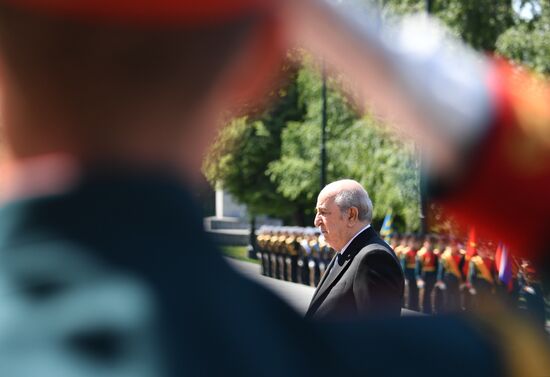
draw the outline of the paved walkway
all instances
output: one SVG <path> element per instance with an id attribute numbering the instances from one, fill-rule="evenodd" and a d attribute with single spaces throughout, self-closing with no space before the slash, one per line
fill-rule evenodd
<path id="1" fill-rule="evenodd" d="M 269 289 L 279 296 L 300 313 L 305 315 L 315 289 L 311 287 L 300 284 L 279 280 L 261 275 L 260 265 L 228 258 L 226 258 L 230 264 L 240 273 L 244 275 Z M 402 315 L 408 316 L 415 315 L 421 315 L 423 314 L 412 311 L 406 309 L 402 309 Z"/>
<path id="2" fill-rule="evenodd" d="M 314 288 L 300 284 L 279 280 L 261 275 L 260 265 L 228 258 L 226 258 L 230 264 L 240 273 L 264 286 L 279 296 L 301 314 L 305 314 L 314 292 Z"/>
<path id="3" fill-rule="evenodd" d="M 237 271 L 252 280 L 264 286 L 279 296 L 301 314 L 305 314 L 314 292 L 314 288 L 303 285 L 271 278 L 261 275 L 260 265 L 248 262 L 241 261 L 229 258 L 226 258 L 230 265 L 234 267 Z M 402 316 L 423 316 L 423 314 L 406 309 L 402 309 Z M 547 332 L 550 334 L 550 321 L 548 321 L 546 327 Z"/>

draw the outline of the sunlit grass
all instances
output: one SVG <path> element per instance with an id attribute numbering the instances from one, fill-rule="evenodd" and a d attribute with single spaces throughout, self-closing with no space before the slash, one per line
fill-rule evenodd
<path id="1" fill-rule="evenodd" d="M 259 261 L 256 259 L 252 259 L 248 257 L 248 250 L 246 246 L 224 246 L 223 248 L 222 246 L 222 251 L 225 256 L 235 259 L 254 263 L 259 264 Z"/>

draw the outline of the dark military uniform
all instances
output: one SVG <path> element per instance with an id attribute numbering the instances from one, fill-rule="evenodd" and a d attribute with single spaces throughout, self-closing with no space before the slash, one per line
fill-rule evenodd
<path id="1" fill-rule="evenodd" d="M 309 264 L 313 259 L 312 251 L 315 243 L 314 237 L 312 232 L 308 231 L 305 235 L 301 240 L 299 246 L 299 253 L 297 265 L 298 265 L 298 274 L 299 282 L 306 285 L 312 285 L 310 277 L 311 276 Z"/>
<path id="2" fill-rule="evenodd" d="M 298 230 L 294 229 L 295 230 L 290 231 L 285 241 L 285 272 L 284 276 L 285 280 L 293 282 L 298 282 L 298 256 L 300 245 L 299 243 L 301 240 Z"/>
<path id="3" fill-rule="evenodd" d="M 454 255 L 448 246 L 443 253 L 439 261 L 438 274 L 437 278 L 445 284 L 445 307 L 446 311 L 455 312 L 461 310 L 460 297 L 460 287 L 463 283 L 463 278 L 462 269 L 464 265 L 464 255 L 457 251 Z"/>
<path id="4" fill-rule="evenodd" d="M 287 253 L 287 248 L 286 241 L 288 237 L 288 231 L 283 231 L 279 236 L 277 241 L 276 254 L 276 279 L 286 280 L 286 274 L 285 261 Z"/>
<path id="5" fill-rule="evenodd" d="M 471 258 L 468 273 L 468 285 L 470 286 L 470 290 L 475 297 L 473 298 L 474 306 L 479 307 L 481 301 L 485 300 L 489 296 L 495 294 L 495 280 L 497 275 L 495 263 L 493 259 L 488 257 L 481 257 L 480 255 L 476 255 Z"/>
<path id="6" fill-rule="evenodd" d="M 413 249 L 412 247 L 408 247 L 402 251 L 401 256 L 401 263 L 404 273 L 405 279 L 407 283 L 408 290 L 407 291 L 407 301 L 406 299 L 408 309 L 417 311 L 419 302 L 419 293 L 417 284 L 416 267 L 416 258 L 417 250 Z"/>
<path id="7" fill-rule="evenodd" d="M 275 265 L 276 267 L 275 257 L 276 243 L 278 238 L 277 231 L 272 231 L 266 241 L 266 252 L 265 256 L 267 269 L 268 274 L 267 275 L 271 277 L 275 277 Z"/>
<path id="8" fill-rule="evenodd" d="M 317 261 L 318 275 L 316 272 L 315 281 L 315 287 L 319 284 L 321 278 L 324 274 L 328 265 L 334 254 L 332 250 L 329 246 L 324 239 L 321 235 L 318 239 L 318 249 L 319 247 Z"/>
<path id="9" fill-rule="evenodd" d="M 519 283 L 519 309 L 523 312 L 541 328 L 545 328 L 546 324 L 546 307 L 544 299 L 544 295 L 542 285 L 534 268 L 528 263 L 524 263 L 521 268 Z"/>
<path id="10" fill-rule="evenodd" d="M 440 251 L 444 248 L 438 248 L 434 249 L 434 253 L 438 260 L 438 267 L 436 273 L 436 285 L 433 290 L 434 301 L 433 312 L 438 314 L 444 312 L 444 291 L 438 283 L 437 284 L 438 279 L 438 275 L 440 259 L 442 255 L 442 251 Z"/>
<path id="11" fill-rule="evenodd" d="M 416 259 L 416 277 L 422 279 L 424 285 L 423 289 L 422 310 L 425 313 L 430 314 L 433 312 L 432 305 L 432 293 L 437 280 L 437 272 L 439 261 L 438 255 L 431 249 L 421 248 L 417 254 Z"/>
<path id="12" fill-rule="evenodd" d="M 257 238 L 258 254 L 258 258 L 261 263 L 261 271 L 262 275 L 269 276 L 270 272 L 269 263 L 269 243 L 271 236 L 271 232 L 267 227 L 262 227 L 259 231 Z"/>
<path id="13" fill-rule="evenodd" d="M 410 236 L 405 235 L 394 249 L 396 256 L 400 261 L 402 257 L 402 254 L 408 247 L 409 240 Z"/>

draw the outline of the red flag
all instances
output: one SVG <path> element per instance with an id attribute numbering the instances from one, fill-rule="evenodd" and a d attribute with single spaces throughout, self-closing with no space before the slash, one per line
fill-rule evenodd
<path id="1" fill-rule="evenodd" d="M 468 276 L 469 265 L 470 259 L 477 253 L 476 234 L 475 229 L 476 228 L 472 227 L 469 232 L 468 239 L 466 247 L 465 262 L 463 268 L 463 272 L 466 277 Z"/>

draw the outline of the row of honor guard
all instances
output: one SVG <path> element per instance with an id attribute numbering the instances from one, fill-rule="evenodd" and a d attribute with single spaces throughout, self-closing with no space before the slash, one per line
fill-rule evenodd
<path id="1" fill-rule="evenodd" d="M 263 275 L 279 279 L 312 286 L 316 286 L 334 254 L 334 250 L 328 246 L 323 237 L 316 228 L 291 227 L 283 226 L 274 227 L 262 226 L 257 233 L 257 256 L 261 263 L 261 270 Z"/>
<path id="2" fill-rule="evenodd" d="M 474 255 L 468 256 L 464 246 L 467 241 L 458 239 L 452 236 L 430 234 L 425 236 L 393 233 L 387 240 L 400 260 L 406 278 L 406 289 L 405 306 L 410 309 L 430 314 L 446 312 L 455 312 L 475 307 L 487 295 L 497 295 L 514 305 L 534 315 L 544 323 L 544 303 L 541 285 L 531 264 L 527 261 L 515 262 L 512 267 L 511 284 L 504 285 L 499 279 L 494 257 L 495 247 L 493 243 L 484 241 L 478 244 Z M 335 252 L 327 244 L 317 228 L 311 228 L 280 226 L 275 227 L 263 226 L 257 231 L 257 256 L 261 263 L 262 275 L 316 287 Z"/>
<path id="3" fill-rule="evenodd" d="M 508 282 L 503 282 L 496 264 L 495 257 L 496 246 L 493 242 L 484 240 L 473 245 L 475 252 L 471 253 L 466 252 L 465 247 L 467 240 L 460 240 L 452 236 L 431 234 L 424 236 L 413 234 L 400 235 L 394 233 L 387 239 L 401 261 L 406 281 L 406 294 L 405 305 L 412 310 L 421 310 L 428 314 L 466 310 L 477 307 L 488 295 L 497 296 L 505 302 L 527 313 L 544 327 L 545 321 L 545 305 L 541 282 L 532 264 L 528 261 L 513 258 Z"/>

